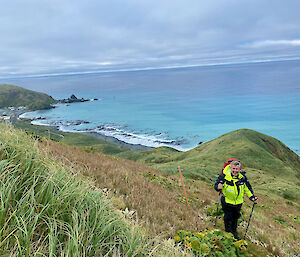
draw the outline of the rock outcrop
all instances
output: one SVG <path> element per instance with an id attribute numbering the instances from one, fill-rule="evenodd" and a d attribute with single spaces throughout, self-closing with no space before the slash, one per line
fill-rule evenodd
<path id="1" fill-rule="evenodd" d="M 68 103 L 83 102 L 90 101 L 90 99 L 83 99 L 85 98 L 78 99 L 73 93 L 69 98 L 65 99 L 58 100 L 58 103 Z"/>

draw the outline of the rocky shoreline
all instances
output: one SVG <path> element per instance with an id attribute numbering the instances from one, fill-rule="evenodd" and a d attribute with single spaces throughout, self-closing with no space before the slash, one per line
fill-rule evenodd
<path id="1" fill-rule="evenodd" d="M 150 147 L 138 144 L 132 144 L 124 142 L 115 138 L 111 136 L 107 136 L 94 132 L 81 132 L 81 134 L 90 135 L 94 136 L 99 139 L 104 141 L 112 143 L 119 146 L 130 148 L 131 150 L 138 151 L 144 151 L 149 150 L 154 148 L 155 147 Z"/>
<path id="2" fill-rule="evenodd" d="M 98 139 L 108 142 L 112 143 L 119 146 L 126 147 L 132 150 L 137 151 L 143 151 L 151 149 L 154 147 L 150 147 L 138 144 L 133 144 L 127 143 L 116 138 L 111 136 L 107 136 L 99 133 L 90 131 L 80 132 L 64 132 L 60 130 L 59 130 L 59 126 L 55 125 L 53 126 L 37 124 L 32 124 L 32 121 L 36 120 L 37 121 L 46 119 L 42 117 L 39 117 L 35 119 L 20 118 L 12 120 L 12 124 L 13 123 L 17 120 L 19 121 L 17 122 L 23 122 L 29 124 L 33 126 L 42 126 L 57 130 L 63 133 L 78 133 L 90 136 L 93 136 Z M 74 121 L 74 125 L 79 125 L 82 123 L 90 123 L 87 121 L 77 120 L 79 121 Z M 24 113 L 24 110 L 23 112 L 19 112 L 15 113 L 15 117 L 18 117 Z"/>

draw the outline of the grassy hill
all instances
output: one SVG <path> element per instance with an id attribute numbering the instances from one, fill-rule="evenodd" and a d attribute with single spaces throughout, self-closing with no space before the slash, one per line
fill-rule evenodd
<path id="1" fill-rule="evenodd" d="M 0 84 L 0 108 L 12 106 L 17 107 L 21 106 L 25 106 L 29 109 L 31 110 L 44 109 L 50 108 L 51 106 L 55 101 L 52 97 L 45 94 L 29 90 L 16 86 L 4 84 Z"/>
<path id="2" fill-rule="evenodd" d="M 55 132 L 64 135 L 64 139 L 52 133 L 51 139 L 62 142 L 47 141 L 39 146 L 45 148 L 52 157 L 69 166 L 76 167 L 82 175 L 94 178 L 96 185 L 106 189 L 112 197 L 115 206 L 124 210 L 127 208 L 133 211 L 140 222 L 146 227 L 150 234 L 156 235 L 173 236 L 179 228 L 191 231 L 201 231 L 205 228 L 211 229 L 213 225 L 217 198 L 217 194 L 212 187 L 215 175 L 219 173 L 225 159 L 229 157 L 236 157 L 241 160 L 254 189 L 259 198 L 260 204 L 256 207 L 248 235 L 248 248 L 256 256 L 265 256 L 273 254 L 280 256 L 289 256 L 299 251 L 300 224 L 299 181 L 299 157 L 279 141 L 273 138 L 251 130 L 237 130 L 206 143 L 188 152 L 179 152 L 173 149 L 165 147 L 144 151 L 132 151 L 127 148 L 118 146 L 79 134 Z M 191 208 L 186 208 L 177 168 L 179 164 L 183 173 Z M 246 200 L 243 209 L 243 219 L 240 224 L 239 231 L 243 233 L 252 205 Z M 42 134 L 48 138 L 47 127 L 24 125 L 23 128 L 35 130 L 33 135 Z M 222 220 L 218 219 L 217 226 L 223 228 Z M 78 147 L 64 145 L 66 144 L 78 145 Z"/>
<path id="3" fill-rule="evenodd" d="M 247 176 L 257 183 L 257 191 L 272 193 L 272 197 L 281 196 L 288 200 L 300 201 L 300 190 L 298 190 L 300 183 L 300 157 L 277 139 L 249 129 L 241 129 L 223 135 L 215 139 L 205 143 L 187 152 L 180 152 L 174 149 L 166 147 L 161 147 L 145 151 L 134 151 L 128 148 L 103 141 L 91 136 L 73 133 L 62 133 L 49 128 L 38 126 L 32 126 L 21 122 L 14 125 L 18 127 L 27 130 L 33 131 L 33 133 L 48 137 L 48 130 L 52 131 L 56 134 L 51 134 L 51 138 L 68 145 L 76 145 L 86 152 L 95 153 L 99 152 L 127 159 L 144 164 L 156 169 L 165 174 L 170 175 L 177 175 L 179 165 L 185 177 L 196 180 L 201 180 L 211 185 L 215 181 L 215 176 L 219 174 L 225 160 L 230 157 L 235 157 L 241 160 L 243 165 L 243 169 L 247 171 Z M 63 137 L 57 136 L 57 133 L 65 136 Z"/>
<path id="4" fill-rule="evenodd" d="M 180 249 L 162 240 L 159 241 L 146 235 L 140 227 L 132 222 L 114 208 L 110 201 L 101 190 L 86 178 L 70 165 L 66 166 L 62 162 L 50 155 L 45 147 L 50 145 L 38 145 L 36 141 L 23 132 L 13 129 L 9 126 L 0 124 L 0 207 L 0 256 L 144 256 L 189 256 L 189 253 L 185 253 Z"/>
<path id="5" fill-rule="evenodd" d="M 179 152 L 169 148 L 163 147 L 144 152 L 127 151 L 118 155 L 122 157 L 145 163 L 167 173 L 171 174 L 179 165 L 186 170 L 186 176 L 193 177 L 200 177 L 206 179 L 214 179 L 214 175 L 218 173 L 224 162 L 229 157 L 235 157 L 241 160 L 245 168 L 258 170 L 263 168 L 263 170 L 271 175 L 281 176 L 290 179 L 300 179 L 300 157 L 278 140 L 274 138 L 252 130 L 246 129 L 241 129 L 226 134 L 186 152 Z"/>
<path id="6" fill-rule="evenodd" d="M 62 149 L 52 151 L 73 163 L 81 163 L 81 167 L 91 176 L 95 176 L 97 183 L 114 190 L 124 198 L 127 207 L 136 209 L 143 218 L 147 217 L 151 227 L 156 233 L 164 231 L 172 231 L 172 226 L 168 229 L 165 225 L 167 220 L 178 229 L 182 228 L 198 231 L 206 227 L 211 229 L 213 212 L 217 198 L 217 194 L 212 188 L 215 175 L 219 173 L 227 157 L 235 157 L 241 160 L 254 189 L 260 200 L 260 204 L 256 208 L 252 225 L 253 229 L 250 233 L 251 241 L 264 246 L 272 254 L 282 256 L 288 255 L 299 251 L 298 245 L 300 226 L 300 206 L 299 179 L 300 165 L 299 156 L 292 151 L 277 139 L 271 137 L 252 130 L 243 129 L 228 133 L 216 139 L 206 143 L 188 152 L 179 152 L 173 149 L 165 147 L 144 151 L 133 151 L 126 149 L 119 149 L 116 159 L 107 166 L 121 169 L 110 169 L 112 173 L 102 172 L 109 169 L 103 168 L 103 159 L 105 155 L 100 157 L 96 151 L 104 148 L 100 144 L 85 146 L 80 148 L 91 153 L 83 154 L 80 149 L 74 148 L 69 151 L 61 145 Z M 184 175 L 190 203 L 189 215 L 177 216 L 175 209 L 185 208 L 174 204 L 173 199 L 181 203 L 185 202 L 179 180 L 177 166 L 181 167 Z M 246 201 L 243 208 L 245 219 L 240 225 L 241 232 L 246 226 L 246 218 L 251 209 L 251 204 Z M 159 185 L 167 190 L 149 190 L 146 182 L 138 181 L 142 176 L 146 178 L 154 185 Z M 137 162 L 159 170 L 161 174 L 144 166 L 139 166 Z M 266 252 L 260 255 L 254 246 L 254 256 L 266 256 Z M 136 161 L 131 163 L 119 157 L 121 156 Z M 202 222 L 192 220 L 196 214 Z M 218 226 L 222 226 L 222 221 L 218 219 Z M 178 218 L 183 222 L 178 224 Z M 109 154 L 108 158 L 113 158 Z M 120 173 L 125 170 L 125 174 Z M 133 185 L 131 181 L 136 181 Z M 134 194 L 138 192 L 138 197 Z M 154 198 L 154 203 L 150 200 Z"/>
<path id="7" fill-rule="evenodd" d="M 235 157 L 242 161 L 243 167 L 247 172 L 247 176 L 253 181 L 257 183 L 256 190 L 262 193 L 272 194 L 273 197 L 281 196 L 288 200 L 294 200 L 300 203 L 300 157 L 277 139 L 249 129 L 240 129 L 221 136 L 215 139 L 187 152 L 178 152 L 166 147 L 158 148 L 148 151 L 135 152 L 133 151 L 126 151 L 118 154 L 118 156 L 143 163 L 157 169 L 166 174 L 176 174 L 179 165 L 185 177 L 203 180 L 212 183 L 222 167 L 225 160 L 230 157 Z"/>

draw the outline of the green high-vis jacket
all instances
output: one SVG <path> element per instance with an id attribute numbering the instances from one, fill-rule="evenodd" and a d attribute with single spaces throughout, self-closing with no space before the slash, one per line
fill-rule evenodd
<path id="1" fill-rule="evenodd" d="M 243 198 L 245 192 L 249 198 L 253 197 L 253 192 L 251 186 L 246 186 L 251 184 L 249 182 L 246 177 L 246 176 L 241 173 L 239 173 L 237 178 L 233 176 L 232 176 L 231 172 L 226 172 L 226 174 L 224 174 L 220 175 L 216 181 L 215 186 L 216 191 L 219 183 L 223 184 L 222 192 L 225 197 L 225 202 L 234 205 L 242 204 L 243 202 Z"/>

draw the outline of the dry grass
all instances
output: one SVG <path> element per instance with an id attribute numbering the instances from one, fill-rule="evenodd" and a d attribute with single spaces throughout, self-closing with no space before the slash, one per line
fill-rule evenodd
<path id="1" fill-rule="evenodd" d="M 78 170 L 84 175 L 94 178 L 97 186 L 101 188 L 106 188 L 112 191 L 118 196 L 122 198 L 126 206 L 131 210 L 136 210 L 139 219 L 148 229 L 150 234 L 167 236 L 174 235 L 175 230 L 182 229 L 196 231 L 200 231 L 211 226 L 198 216 L 203 217 L 204 211 L 192 206 L 188 209 L 186 204 L 176 200 L 179 195 L 184 195 L 179 188 L 168 189 L 157 183 L 149 183 L 149 180 L 143 175 L 148 173 L 160 175 L 157 171 L 153 169 L 129 160 L 121 159 L 98 153 L 86 153 L 75 147 L 66 146 L 48 141 L 47 146 L 48 150 L 52 157 L 68 165 L 77 166 Z M 212 195 L 203 182 L 203 188 L 198 190 L 201 195 L 206 195 L 205 203 L 211 203 L 212 199 Z M 179 181 L 179 177 L 172 180 Z M 191 187 L 187 184 L 187 188 Z"/>
<path id="2" fill-rule="evenodd" d="M 92 189 L 88 181 L 79 178 L 72 169 L 66 169 L 43 154 L 34 141 L 20 131 L 13 130 L 10 126 L 0 125 L 0 180 L 0 256 L 112 256 L 115 252 L 119 256 L 147 256 L 156 249 L 161 250 L 160 244 L 147 237 L 135 226 L 124 221 L 116 211 L 109 203 L 102 193 Z M 172 256 L 177 255 L 173 253 L 163 256 Z"/>
<path id="3" fill-rule="evenodd" d="M 281 201 L 274 201 L 269 199 L 271 197 L 258 194 L 260 204 L 256 207 L 255 207 L 252 219 L 251 218 L 250 229 L 248 230 L 247 237 L 254 243 L 264 247 L 275 256 L 294 256 L 295 254 L 300 252 L 300 224 L 296 222 L 295 217 L 299 217 L 299 210 Z M 245 212 L 246 222 L 243 222 L 239 229 L 242 235 L 245 230 L 251 208 L 248 204 L 244 204 L 243 208 Z"/>
<path id="4" fill-rule="evenodd" d="M 200 231 L 206 228 L 210 229 L 213 228 L 213 222 L 208 222 L 208 218 L 206 215 L 205 207 L 213 207 L 217 199 L 217 193 L 213 190 L 212 186 L 198 180 L 185 179 L 186 186 L 190 200 L 194 201 L 189 209 L 184 202 L 182 188 L 178 185 L 180 182 L 179 176 L 165 176 L 166 180 L 171 181 L 172 185 L 177 185 L 167 188 L 161 184 L 149 181 L 144 175 L 147 174 L 153 174 L 160 178 L 165 177 L 161 173 L 154 169 L 135 162 L 98 153 L 88 153 L 81 150 L 77 147 L 66 146 L 52 142 L 48 142 L 46 147 L 53 158 L 63 162 L 68 166 L 72 166 L 81 171 L 81 174 L 95 179 L 95 186 L 102 188 L 106 188 L 110 190 L 123 201 L 130 210 L 136 210 L 139 222 L 144 224 L 151 235 L 173 236 L 176 230 L 181 229 L 192 231 Z M 299 217 L 299 206 L 287 204 L 287 201 L 281 198 L 276 201 L 268 195 L 258 194 L 261 203 L 255 208 L 254 213 L 247 236 L 253 243 L 260 247 L 265 249 L 276 256 L 291 256 L 300 251 L 300 224 L 295 221 L 295 217 Z M 251 204 L 247 199 L 243 207 L 246 222 L 245 220 L 239 227 L 239 232 L 243 237 L 251 208 Z M 218 226 L 223 228 L 223 222 L 219 219 Z"/>

